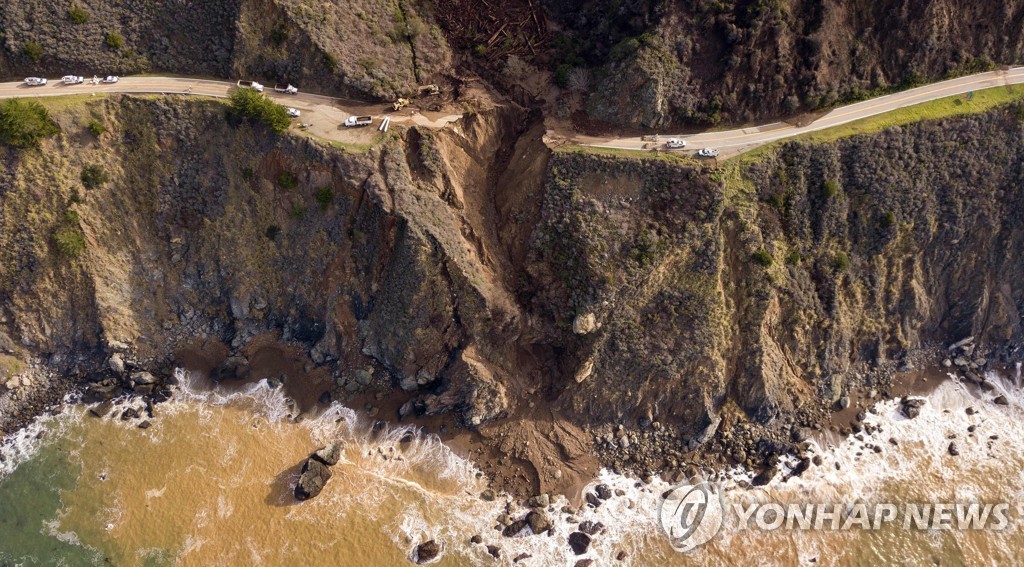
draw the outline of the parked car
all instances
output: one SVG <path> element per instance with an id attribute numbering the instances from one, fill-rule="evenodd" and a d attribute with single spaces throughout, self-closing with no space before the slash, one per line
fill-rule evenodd
<path id="1" fill-rule="evenodd" d="M 290 117 L 295 118 L 297 118 L 301 116 L 301 112 L 297 109 L 293 108 L 289 108 L 287 109 L 287 113 Z"/>
<path id="2" fill-rule="evenodd" d="M 291 84 L 277 83 L 274 88 L 275 92 L 285 94 L 298 94 L 298 88 L 291 85 Z"/>
<path id="3" fill-rule="evenodd" d="M 705 148 L 698 151 L 697 155 L 701 157 L 706 157 L 711 158 L 719 156 L 719 150 L 712 148 Z"/>
<path id="4" fill-rule="evenodd" d="M 344 126 L 349 127 L 364 126 L 369 126 L 372 122 L 372 116 L 351 116 L 344 122 Z"/>
<path id="5" fill-rule="evenodd" d="M 680 149 L 686 147 L 686 141 L 678 138 L 669 138 L 666 143 L 666 149 Z"/>
<path id="6" fill-rule="evenodd" d="M 73 85 L 80 84 L 84 83 L 84 76 L 67 75 L 67 76 L 62 77 L 62 82 L 67 85 Z"/>
<path id="7" fill-rule="evenodd" d="M 238 81 L 237 86 L 241 88 L 250 88 L 258 92 L 264 92 L 264 86 L 256 81 Z"/>
<path id="8" fill-rule="evenodd" d="M 24 80 L 27 86 L 45 86 L 47 83 L 47 79 L 38 77 L 29 77 Z"/>
<path id="9" fill-rule="evenodd" d="M 102 78 L 102 83 L 111 84 L 119 82 L 119 77 L 117 76 L 106 76 L 103 80 Z"/>

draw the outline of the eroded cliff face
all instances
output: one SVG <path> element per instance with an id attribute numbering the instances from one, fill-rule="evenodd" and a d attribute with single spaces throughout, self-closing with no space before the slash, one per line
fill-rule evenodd
<path id="1" fill-rule="evenodd" d="M 219 102 L 119 97 L 70 106 L 57 114 L 63 133 L 36 150 L 3 149 L 0 212 L 0 353 L 6 362 L 35 360 L 72 378 L 109 379 L 108 356 L 119 351 L 129 364 L 167 373 L 181 351 L 201 342 L 224 343 L 217 376 L 257 379 L 245 358 L 246 346 L 269 337 L 299 347 L 330 377 L 335 400 L 365 392 L 384 393 L 404 417 L 446 414 L 496 440 L 500 451 L 533 461 L 526 447 L 549 443 L 562 460 L 581 459 L 594 449 L 585 429 L 610 441 L 597 443 L 607 460 L 654 471 L 737 423 L 752 423 L 741 452 L 754 455 L 756 441 L 820 419 L 838 398 L 859 387 L 878 387 L 918 349 L 975 335 L 983 350 L 999 346 L 1002 358 L 1020 357 L 1024 220 L 1024 130 L 1016 108 L 904 127 L 824 145 L 789 144 L 745 163 L 721 167 L 673 159 L 627 159 L 546 148 L 541 117 L 510 105 L 481 110 L 440 131 L 404 130 L 364 154 L 324 146 L 307 138 L 272 135 L 262 127 L 226 118 Z M 56 244 L 58 232 L 80 230 L 86 245 L 79 256 Z M 102 165 L 110 180 L 87 190 L 78 175 L 88 165 Z M 643 433 L 628 444 L 610 438 L 618 424 Z M 563 424 L 545 434 L 522 433 L 542 421 Z M 83 128 L 92 119 L 107 126 L 98 139 Z M 532 462 L 538 477 L 551 464 Z"/>

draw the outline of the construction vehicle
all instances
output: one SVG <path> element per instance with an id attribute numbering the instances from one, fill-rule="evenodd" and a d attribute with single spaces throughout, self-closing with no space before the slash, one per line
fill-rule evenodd
<path id="1" fill-rule="evenodd" d="M 392 107 L 394 111 L 399 111 L 405 106 L 409 105 L 412 102 L 406 98 L 398 98 L 394 103 L 393 101 Z"/>
<path id="2" fill-rule="evenodd" d="M 264 92 L 264 86 L 256 81 L 238 81 L 237 86 L 241 88 L 249 88 L 258 92 Z"/>
<path id="3" fill-rule="evenodd" d="M 275 92 L 285 94 L 298 94 L 298 88 L 291 85 L 292 84 L 279 83 L 274 86 Z"/>
<path id="4" fill-rule="evenodd" d="M 372 124 L 372 116 L 351 116 L 345 120 L 344 125 L 346 127 L 368 126 L 368 125 Z"/>
<path id="5" fill-rule="evenodd" d="M 435 84 L 431 84 L 418 87 L 418 94 L 422 96 L 425 95 L 439 95 L 440 91 L 439 87 Z"/>

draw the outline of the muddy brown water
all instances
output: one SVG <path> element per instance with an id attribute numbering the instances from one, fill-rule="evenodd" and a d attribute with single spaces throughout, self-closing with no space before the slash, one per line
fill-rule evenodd
<path id="1" fill-rule="evenodd" d="M 375 430 L 338 403 L 319 414 L 295 422 L 281 389 L 271 390 L 263 381 L 232 392 L 203 389 L 185 379 L 177 398 L 160 406 L 152 427 L 142 431 L 135 422 L 88 417 L 83 408 L 71 407 L 5 441 L 0 486 L 0 560 L 41 564 L 188 565 L 280 565 L 301 560 L 333 565 L 390 566 L 407 564 L 417 542 L 433 538 L 445 546 L 439 565 L 510 564 L 518 554 L 532 555 L 520 565 L 572 565 L 580 558 L 594 558 L 597 565 L 924 565 L 1015 564 L 1024 542 L 1016 506 L 1007 530 L 905 530 L 893 525 L 880 530 L 750 531 L 728 522 L 714 540 L 686 555 L 674 552 L 657 524 L 658 497 L 668 486 L 656 480 L 651 486 L 603 471 L 596 479 L 624 492 L 595 509 L 580 513 L 577 519 L 603 522 L 606 532 L 596 535 L 586 555 L 574 556 L 567 543 L 572 527 L 554 504 L 555 531 L 549 536 L 504 537 L 494 530 L 495 519 L 507 509 L 503 499 L 488 503 L 477 496 L 487 485 L 474 466 L 431 435 L 402 443 L 408 428 Z M 736 486 L 750 474 L 737 470 L 725 475 L 726 499 L 739 495 L 779 502 L 851 502 L 1022 501 L 1024 449 L 1020 442 L 1023 398 L 1009 380 L 996 380 L 997 392 L 981 394 L 949 380 L 933 388 L 917 420 L 900 417 L 895 401 L 878 403 L 866 419 L 881 429 L 861 442 L 852 438 L 822 442 L 815 450 L 823 461 L 798 478 L 746 492 Z M 299 504 L 291 493 L 301 460 L 313 449 L 337 438 L 345 443 L 344 455 L 322 495 Z M 501 560 L 493 560 L 482 545 L 468 543 L 474 534 L 501 548 Z M 993 405 L 991 398 L 1002 392 L 1010 399 L 1010 406 Z M 953 435 L 961 450 L 956 458 L 945 451 Z M 885 446 L 880 454 L 864 447 L 872 443 Z M 622 564 L 613 559 L 621 552 L 628 554 Z M 512 506 L 514 518 L 526 511 Z"/>

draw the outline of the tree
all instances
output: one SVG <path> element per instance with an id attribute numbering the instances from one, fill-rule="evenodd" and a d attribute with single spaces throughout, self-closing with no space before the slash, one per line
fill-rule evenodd
<path id="1" fill-rule="evenodd" d="M 27 57 L 34 63 L 38 62 L 42 58 L 43 52 L 42 46 L 38 43 L 33 41 L 29 41 L 23 45 L 23 54 Z"/>
<path id="2" fill-rule="evenodd" d="M 20 148 L 36 147 L 42 139 L 58 134 L 60 129 L 50 116 L 48 110 L 36 101 L 19 99 L 15 98 L 0 102 L 0 143 Z"/>
<path id="3" fill-rule="evenodd" d="M 229 99 L 232 110 L 239 115 L 264 123 L 278 133 L 284 132 L 292 122 L 285 107 L 272 101 L 263 95 L 253 90 L 239 88 L 231 92 Z"/>

